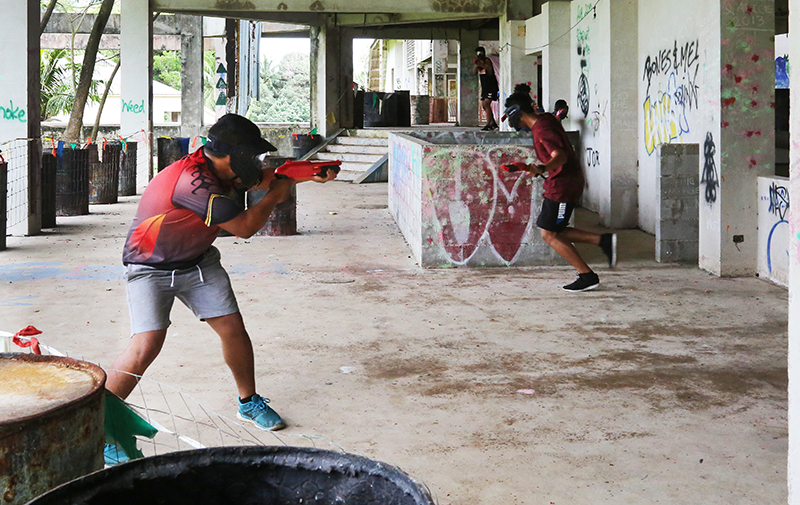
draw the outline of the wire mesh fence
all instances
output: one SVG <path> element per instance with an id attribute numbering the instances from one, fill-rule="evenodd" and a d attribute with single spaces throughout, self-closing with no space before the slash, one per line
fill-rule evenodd
<path id="1" fill-rule="evenodd" d="M 6 185 L 7 189 L 6 204 L 6 228 L 10 230 L 27 222 L 28 214 L 28 173 L 29 141 L 25 139 L 16 139 L 0 145 L 1 154 L 7 164 L 7 180 Z"/>

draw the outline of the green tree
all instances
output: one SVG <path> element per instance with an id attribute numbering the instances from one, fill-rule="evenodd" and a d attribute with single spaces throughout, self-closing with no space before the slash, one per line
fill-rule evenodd
<path id="1" fill-rule="evenodd" d="M 154 51 L 153 56 L 153 77 L 154 81 L 160 82 L 172 88 L 181 90 L 181 64 L 179 51 L 174 51 L 166 50 L 164 51 Z"/>
<path id="2" fill-rule="evenodd" d="M 71 113 L 75 98 L 75 82 L 72 77 L 81 71 L 81 65 L 74 62 L 72 53 L 65 49 L 41 50 L 40 67 L 41 91 L 41 117 L 43 121 L 62 113 Z M 104 81 L 92 80 L 89 89 L 88 99 L 94 102 L 99 102 L 98 89 Z"/>
<path id="3" fill-rule="evenodd" d="M 286 55 L 276 67 L 269 61 L 265 59 L 261 69 L 261 75 L 260 100 L 251 102 L 247 117 L 254 121 L 269 122 L 308 122 L 310 118 L 310 86 L 309 55 L 300 53 L 291 53 Z"/>

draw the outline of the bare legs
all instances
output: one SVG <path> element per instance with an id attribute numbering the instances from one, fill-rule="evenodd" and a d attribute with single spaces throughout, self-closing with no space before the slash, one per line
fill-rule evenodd
<path id="1" fill-rule="evenodd" d="M 236 313 L 205 320 L 221 338 L 224 358 L 234 377 L 240 398 L 245 398 L 255 394 L 254 360 L 252 345 L 244 325 L 241 313 Z M 133 335 L 126 350 L 114 361 L 108 374 L 106 389 L 123 399 L 129 395 L 138 382 L 138 376 L 142 376 L 146 370 L 158 355 L 163 345 L 168 330 L 163 330 L 141 333 Z"/>
<path id="2" fill-rule="evenodd" d="M 596 245 L 600 244 L 601 235 L 574 228 L 567 228 L 562 232 L 558 233 L 541 229 L 541 235 L 545 242 L 549 245 L 581 274 L 590 272 L 591 268 L 586 263 L 575 248 L 573 243 L 586 243 Z"/>
<path id="3" fill-rule="evenodd" d="M 496 121 L 493 115 L 492 106 L 492 100 L 488 99 L 485 99 L 480 101 L 481 106 L 486 115 L 487 119 L 487 126 L 496 125 Z"/>

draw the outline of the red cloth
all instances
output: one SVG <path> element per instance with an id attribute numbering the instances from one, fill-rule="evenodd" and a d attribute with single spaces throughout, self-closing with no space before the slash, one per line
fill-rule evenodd
<path id="1" fill-rule="evenodd" d="M 553 201 L 566 203 L 577 202 L 581 197 L 585 183 L 583 175 L 573 149 L 560 122 L 552 114 L 541 114 L 533 126 L 532 131 L 534 148 L 538 159 L 544 164 L 551 160 L 551 153 L 557 149 L 563 152 L 567 157 L 567 161 L 560 167 L 548 171 L 543 187 L 543 196 Z"/>
<path id="2" fill-rule="evenodd" d="M 13 343 L 23 348 L 31 347 L 34 354 L 41 355 L 38 339 L 32 336 L 40 334 L 43 332 L 30 325 L 19 331 L 12 336 Z M 19 337 L 22 336 L 29 336 L 30 340 L 23 342 Z"/>

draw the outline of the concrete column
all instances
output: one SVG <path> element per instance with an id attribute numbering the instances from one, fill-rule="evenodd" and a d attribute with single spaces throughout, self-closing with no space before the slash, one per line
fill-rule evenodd
<path id="1" fill-rule="evenodd" d="M 545 33 L 546 44 L 541 48 L 542 62 L 542 95 L 539 99 L 542 107 L 548 111 L 552 111 L 556 100 L 565 99 L 568 104 L 572 103 L 569 96 L 570 84 L 569 78 L 571 53 L 570 48 L 570 38 L 563 35 L 570 31 L 570 2 L 551 1 L 542 5 L 542 29 Z"/>
<path id="2" fill-rule="evenodd" d="M 463 127 L 469 127 L 478 126 L 479 88 L 479 80 L 477 75 L 473 74 L 475 50 L 479 45 L 479 35 L 478 31 L 461 30 L 459 37 L 458 80 L 458 124 Z"/>
<path id="3" fill-rule="evenodd" d="M 147 141 L 137 146 L 137 150 L 144 151 L 142 157 L 143 161 L 137 168 L 137 178 L 139 187 L 149 181 L 152 174 L 152 20 L 148 2 L 123 2 L 121 6 L 120 22 L 121 58 L 120 76 L 122 109 L 120 119 L 120 134 L 125 137 L 144 131 Z"/>
<path id="4" fill-rule="evenodd" d="M 601 224 L 611 228 L 634 228 L 638 226 L 638 154 L 637 149 L 638 117 L 637 113 L 638 99 L 638 0 L 610 0 L 610 7 L 610 98 L 607 115 L 610 131 L 609 161 L 610 191 L 609 200 L 601 206 Z"/>
<path id="5" fill-rule="evenodd" d="M 5 11 L 6 28 L 0 32 L 0 52 L 3 56 L 3 64 L 0 68 L 0 147 L 4 152 L 5 161 L 10 162 L 14 159 L 22 160 L 26 157 L 8 151 L 12 148 L 18 150 L 27 149 L 27 194 L 28 206 L 26 219 L 13 229 L 14 233 L 32 235 L 41 232 L 41 171 L 40 86 L 40 40 L 39 36 L 40 14 L 40 3 L 30 1 L 23 3 L 27 8 L 10 8 Z M 16 139 L 24 139 L 12 143 Z"/>
<path id="6" fill-rule="evenodd" d="M 203 24 L 201 16 L 177 14 L 176 21 L 181 33 L 181 137 L 191 137 L 200 134 L 202 129 L 203 115 Z"/>
<path id="7" fill-rule="evenodd" d="M 698 258 L 698 184 L 699 144 L 661 144 L 655 149 L 658 160 L 656 179 L 656 196 L 659 200 L 656 209 L 656 248 L 655 255 L 656 261 L 664 263 L 680 263 L 696 265 Z"/>
<path id="8" fill-rule="evenodd" d="M 345 128 L 354 128 L 354 98 L 355 98 L 353 86 L 353 35 L 351 30 L 345 29 L 340 29 L 339 40 L 338 71 L 339 81 L 340 99 L 337 99 L 339 105 L 333 104 L 338 110 L 338 118 L 339 126 Z"/>
<path id="9" fill-rule="evenodd" d="M 509 20 L 505 15 L 500 18 L 499 27 L 500 51 L 500 64 L 498 80 L 500 90 L 499 99 L 501 115 L 504 108 L 505 99 L 512 93 L 515 85 L 522 82 L 531 82 L 532 94 L 537 102 L 542 98 L 537 96 L 538 82 L 538 58 L 537 54 L 527 55 L 525 51 L 526 39 L 526 22 L 522 20 Z M 508 124 L 502 124 L 500 129 L 509 130 Z M 499 118 L 495 119 L 500 123 Z"/>
<path id="10" fill-rule="evenodd" d="M 722 0 L 720 4 L 720 125 L 718 138 L 714 138 L 712 147 L 719 155 L 718 190 L 700 193 L 705 196 L 706 205 L 701 205 L 700 248 L 700 267 L 720 276 L 750 276 L 756 273 L 758 252 L 757 187 L 759 176 L 774 175 L 774 11 L 774 2 L 770 0 Z"/>
<path id="11" fill-rule="evenodd" d="M 350 91 L 350 85 L 352 81 L 352 36 L 344 37 L 350 42 L 349 49 L 340 49 L 342 37 L 341 30 L 335 27 L 330 17 L 325 25 L 316 27 L 312 26 L 310 30 L 311 47 L 310 62 L 311 102 L 311 126 L 317 128 L 317 133 L 326 137 L 333 134 L 341 125 L 340 98 L 345 91 Z M 349 54 L 348 63 L 340 60 L 343 54 Z M 345 80 L 348 84 L 346 88 L 342 90 Z M 350 118 L 352 123 L 352 99 Z"/>
<path id="12" fill-rule="evenodd" d="M 790 226 L 789 302 L 788 331 L 788 374 L 789 378 L 788 397 L 788 504 L 793 505 L 800 504 L 800 213 L 790 207 L 788 219 Z M 796 69 L 791 76 L 790 104 L 794 104 L 790 110 L 790 202 L 800 202 L 800 105 L 800 73 Z M 794 8 L 789 11 L 789 61 L 800 61 L 800 9 Z"/>

